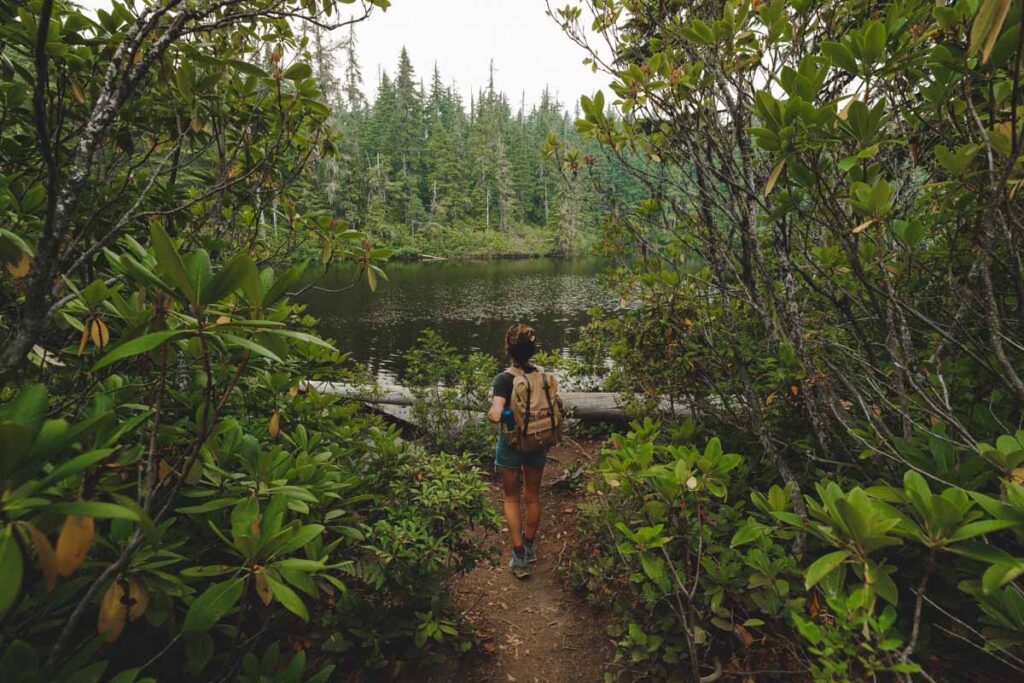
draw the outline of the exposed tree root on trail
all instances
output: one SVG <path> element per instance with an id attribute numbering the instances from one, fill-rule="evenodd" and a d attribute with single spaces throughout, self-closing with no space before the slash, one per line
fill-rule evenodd
<path id="1" fill-rule="evenodd" d="M 454 681 L 469 683 L 595 683 L 603 680 L 604 672 L 610 670 L 615 645 L 605 633 L 606 617 L 566 585 L 559 570 L 569 559 L 573 545 L 580 542 L 576 530 L 576 506 L 578 494 L 563 485 L 567 466 L 571 470 L 579 460 L 587 461 L 598 444 L 584 444 L 583 450 L 569 443 L 551 451 L 552 458 L 545 470 L 542 488 L 544 515 L 538 536 L 537 562 L 531 565 L 531 576 L 524 580 L 516 580 L 508 570 L 507 529 L 491 535 L 494 544 L 504 548 L 500 566 L 482 565 L 457 580 L 453 588 L 456 604 L 478 633 L 482 647 L 468 654 L 461 662 L 429 674 L 426 679 L 433 682 Z M 496 507 L 500 509 L 502 498 L 500 485 L 496 475 L 492 481 L 492 494 Z"/>

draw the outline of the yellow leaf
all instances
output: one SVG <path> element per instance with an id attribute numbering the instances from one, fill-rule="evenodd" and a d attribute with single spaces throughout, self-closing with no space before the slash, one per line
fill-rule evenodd
<path id="1" fill-rule="evenodd" d="M 280 431 L 280 410 L 275 410 L 269 422 L 268 429 L 268 433 L 271 439 L 276 439 Z"/>
<path id="2" fill-rule="evenodd" d="M 27 522 L 23 522 L 24 526 L 28 529 L 30 536 L 32 542 L 39 560 L 40 566 L 44 576 L 46 587 L 48 593 L 53 591 L 56 585 L 57 579 L 57 565 L 55 553 L 53 548 L 47 537 L 33 525 Z"/>
<path id="3" fill-rule="evenodd" d="M 89 331 L 92 323 L 88 320 L 83 328 L 78 349 L 77 355 L 81 356 L 83 353 L 89 338 Z"/>
<path id="4" fill-rule="evenodd" d="M 864 231 L 878 220 L 873 218 L 856 226 L 852 231 L 853 234 L 858 234 Z"/>
<path id="5" fill-rule="evenodd" d="M 986 0 L 977 13 L 971 31 L 969 53 L 973 55 L 981 48 L 982 52 L 982 63 L 988 63 L 992 51 L 997 41 L 1011 5 L 1011 0 Z"/>
<path id="6" fill-rule="evenodd" d="M 269 605 L 273 599 L 273 595 L 266 577 L 264 567 L 258 567 L 254 572 L 254 585 L 257 593 L 264 605 Z"/>
<path id="7" fill-rule="evenodd" d="M 55 555 L 57 570 L 58 574 L 66 578 L 72 576 L 84 561 L 93 542 L 95 533 L 95 526 L 94 519 L 89 516 L 82 517 L 74 515 L 68 515 L 58 538 Z"/>
<path id="8" fill-rule="evenodd" d="M 849 111 L 853 103 L 859 100 L 859 96 L 855 94 L 849 98 L 847 102 L 844 106 L 842 110 L 838 113 L 838 117 L 842 120 L 846 120 L 848 117 Z"/>
<path id="9" fill-rule="evenodd" d="M 158 466 L 158 479 L 161 484 L 166 484 L 170 479 L 173 473 L 173 471 L 164 460 L 160 460 Z"/>
<path id="10" fill-rule="evenodd" d="M 227 324 L 231 322 L 231 318 L 227 316 L 221 315 L 216 320 L 216 324 L 223 325 Z"/>
<path id="11" fill-rule="evenodd" d="M 297 396 L 299 392 L 299 388 L 297 384 L 288 389 L 288 395 L 293 398 Z"/>
<path id="12" fill-rule="evenodd" d="M 790 391 L 793 396 L 797 396 L 799 393 L 799 387 L 795 384 L 794 384 L 790 386 Z"/>
<path id="13" fill-rule="evenodd" d="M 768 196 L 775 186 L 781 174 L 787 160 L 783 159 L 775 165 L 767 181 L 764 191 L 764 196 Z"/>
<path id="14" fill-rule="evenodd" d="M 97 630 L 107 643 L 113 643 L 118 639 L 124 628 L 128 614 L 128 610 L 124 602 L 126 595 L 125 585 L 119 577 L 113 581 L 108 588 L 101 602 L 97 623 Z"/>
<path id="15" fill-rule="evenodd" d="M 21 279 L 29 274 L 31 267 L 31 260 L 29 254 L 26 252 L 22 252 L 21 257 L 17 264 L 7 264 L 6 267 L 11 276 L 16 279 Z"/>
<path id="16" fill-rule="evenodd" d="M 108 328 L 102 319 L 96 319 L 92 322 L 91 329 L 91 338 L 94 344 L 101 349 L 108 345 L 110 336 Z"/>
<path id="17" fill-rule="evenodd" d="M 149 601 L 149 596 L 147 590 L 136 578 L 133 577 L 128 579 L 128 596 L 127 617 L 129 621 L 134 621 L 140 617 L 146 611 Z"/>
<path id="18" fill-rule="evenodd" d="M 84 95 L 80 87 L 77 82 L 73 79 L 71 79 L 71 86 L 72 94 L 74 99 L 77 104 L 81 105 L 85 103 Z"/>

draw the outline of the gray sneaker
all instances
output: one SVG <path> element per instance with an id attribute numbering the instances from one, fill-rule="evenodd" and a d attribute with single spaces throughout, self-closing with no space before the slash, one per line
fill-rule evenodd
<path id="1" fill-rule="evenodd" d="M 530 574 L 526 553 L 524 549 L 523 554 L 519 554 L 513 549 L 511 559 L 509 565 L 510 570 L 516 578 L 521 579 L 528 577 Z"/>
<path id="2" fill-rule="evenodd" d="M 534 541 L 528 542 L 524 540 L 524 550 L 526 557 L 528 563 L 533 563 L 537 561 L 535 550 L 536 538 Z"/>

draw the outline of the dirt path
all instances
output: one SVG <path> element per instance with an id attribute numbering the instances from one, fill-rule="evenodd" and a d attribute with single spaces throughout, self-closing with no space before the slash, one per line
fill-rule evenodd
<path id="1" fill-rule="evenodd" d="M 583 444 L 584 453 L 574 445 L 561 446 L 551 452 L 552 460 L 545 469 L 542 496 L 544 515 L 538 537 L 537 562 L 531 566 L 531 577 L 521 581 L 514 578 L 507 569 L 508 555 L 507 529 L 503 529 L 490 539 L 505 550 L 500 566 L 481 565 L 453 585 L 456 603 L 477 630 L 482 642 L 482 649 L 468 655 L 463 663 L 429 678 L 431 682 L 454 681 L 474 683 L 601 683 L 614 653 L 613 643 L 605 633 L 605 618 L 566 585 L 558 571 L 559 563 L 565 564 L 573 543 L 579 542 L 575 533 L 577 496 L 565 486 L 552 484 L 565 475 L 566 467 L 591 457 L 589 453 L 597 444 Z M 496 508 L 500 510 L 502 499 L 497 477 L 492 480 L 492 495 Z"/>

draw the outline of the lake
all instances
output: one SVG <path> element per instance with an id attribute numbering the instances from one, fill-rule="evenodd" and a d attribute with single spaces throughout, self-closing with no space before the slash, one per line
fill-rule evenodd
<path id="1" fill-rule="evenodd" d="M 565 350 L 578 339 L 580 329 L 589 321 L 587 310 L 597 307 L 613 310 L 619 302 L 603 286 L 600 277 L 605 263 L 597 259 L 528 259 L 524 260 L 458 261 L 389 264 L 386 268 L 389 280 L 380 282 L 376 293 L 371 293 L 365 279 L 352 290 L 334 294 L 309 289 L 302 297 L 310 314 L 320 319 L 319 332 L 336 340 L 339 350 L 351 353 L 354 360 L 365 365 L 383 381 L 400 382 L 404 371 L 403 357 L 424 330 L 431 327 L 461 352 L 483 351 L 504 362 L 503 342 L 506 329 L 515 322 L 524 322 L 538 329 L 538 342 L 544 351 Z M 323 280 L 323 288 L 339 288 L 351 281 L 354 271 L 339 270 Z"/>

